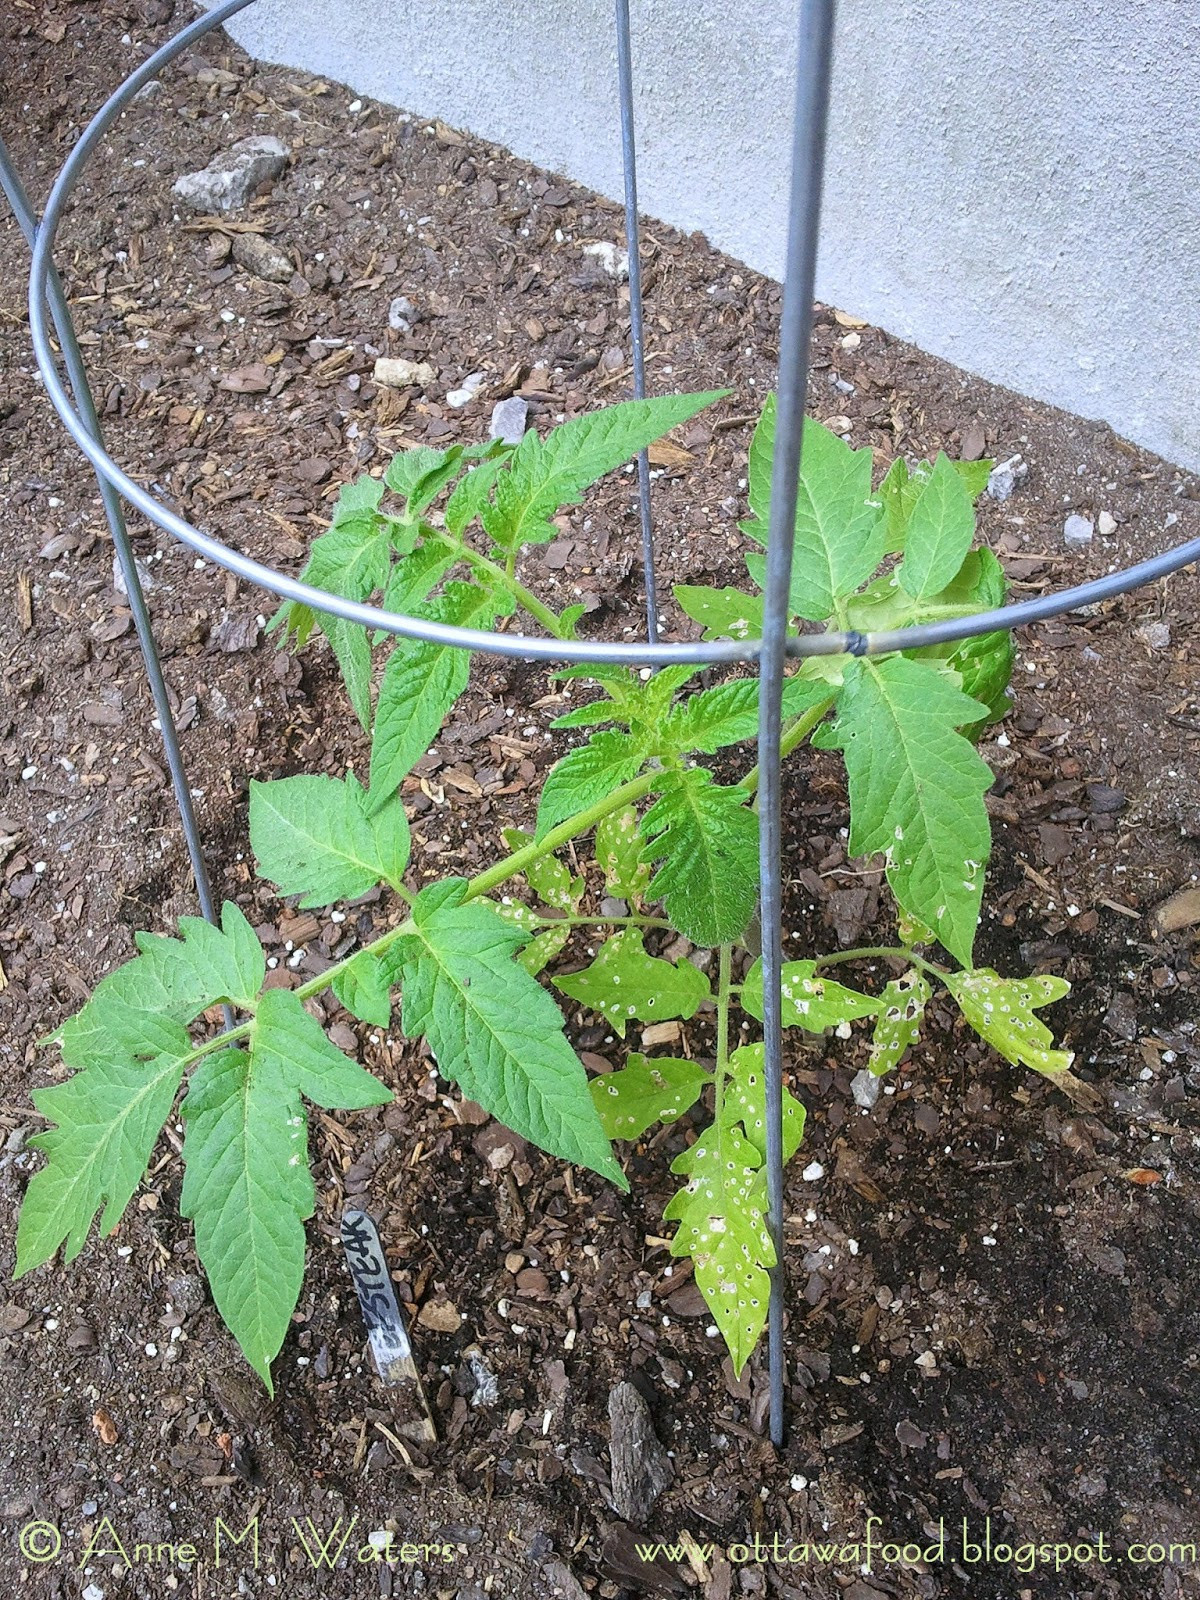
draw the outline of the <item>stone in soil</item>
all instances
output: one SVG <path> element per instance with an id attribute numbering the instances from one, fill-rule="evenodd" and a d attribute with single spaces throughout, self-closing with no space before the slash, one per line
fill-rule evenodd
<path id="1" fill-rule="evenodd" d="M 635 1526 L 644 1526 L 659 1496 L 673 1482 L 674 1470 L 671 1460 L 655 1434 L 650 1411 L 640 1392 L 630 1382 L 621 1382 L 610 1391 L 608 1407 L 611 1432 L 611 1479 L 613 1504 L 619 1516 Z"/>
<path id="2" fill-rule="evenodd" d="M 417 387 L 422 389 L 427 388 L 436 381 L 436 370 L 428 363 L 402 358 L 381 357 L 376 360 L 373 375 L 376 383 L 391 388 Z"/>
<path id="3" fill-rule="evenodd" d="M 1064 543 L 1070 547 L 1078 548 L 1090 545 L 1094 531 L 1094 525 L 1091 520 L 1078 514 L 1072 514 L 1066 518 L 1063 530 Z"/>
<path id="4" fill-rule="evenodd" d="M 515 396 L 498 402 L 493 409 L 489 429 L 489 436 L 493 439 L 512 444 L 520 444 L 526 430 L 528 406 L 525 400 Z"/>
<path id="5" fill-rule="evenodd" d="M 260 135 L 238 141 L 199 171 L 182 175 L 174 184 L 173 193 L 187 205 L 202 213 L 225 213 L 243 208 L 261 183 L 276 178 L 284 171 L 289 155 L 288 147 L 271 135 Z"/>
<path id="6" fill-rule="evenodd" d="M 235 262 L 253 275 L 267 282 L 285 283 L 290 281 L 295 271 L 291 258 L 275 244 L 258 234 L 237 234 L 233 240 L 232 255 Z"/>

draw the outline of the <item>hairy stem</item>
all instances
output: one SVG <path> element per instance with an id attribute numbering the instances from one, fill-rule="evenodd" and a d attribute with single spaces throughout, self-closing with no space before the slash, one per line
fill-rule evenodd
<path id="1" fill-rule="evenodd" d="M 917 955 L 905 947 L 861 947 L 818 957 L 813 964 L 815 969 L 826 966 L 864 959 L 885 958 L 906 962 L 942 979 L 952 974 L 948 969 Z"/>
<path id="2" fill-rule="evenodd" d="M 731 985 L 731 968 L 732 946 L 727 944 L 719 947 L 718 966 L 718 990 L 716 999 L 717 1017 L 715 1076 L 714 1122 L 719 1138 L 722 1119 L 723 1097 L 729 1057 L 729 1020 Z"/>
<path id="3" fill-rule="evenodd" d="M 504 567 L 475 551 L 462 540 L 456 538 L 443 529 L 426 528 L 426 536 L 433 535 L 478 572 L 485 575 L 510 594 L 525 611 L 543 626 L 552 637 L 561 638 L 565 636 L 558 618 L 535 594 L 514 577 L 515 555 L 509 558 L 508 564 Z"/>
<path id="4" fill-rule="evenodd" d="M 811 708 L 793 721 L 783 732 L 780 751 L 782 760 L 808 737 L 823 719 L 833 704 L 836 696 L 831 695 L 828 699 Z M 759 780 L 759 770 L 756 763 L 742 778 L 736 786 L 752 793 L 756 791 Z"/>

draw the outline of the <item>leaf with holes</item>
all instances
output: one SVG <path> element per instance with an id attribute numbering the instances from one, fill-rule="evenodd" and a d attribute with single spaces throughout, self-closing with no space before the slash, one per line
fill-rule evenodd
<path id="1" fill-rule="evenodd" d="M 694 1104 L 711 1076 L 707 1069 L 692 1061 L 667 1058 L 651 1058 L 633 1051 L 623 1069 L 592 1078 L 590 1082 L 591 1095 L 605 1132 L 611 1139 L 639 1139 L 654 1123 L 675 1120 Z"/>
<path id="2" fill-rule="evenodd" d="M 673 925 L 694 943 L 709 948 L 738 938 L 751 920 L 758 894 L 758 829 L 756 816 L 746 807 L 747 791 L 715 785 L 708 769 L 698 767 L 682 771 L 665 771 L 658 786 L 658 799 L 642 819 L 643 859 L 660 863 L 647 895 L 663 901 Z"/>
<path id="3" fill-rule="evenodd" d="M 739 640 L 762 637 L 764 601 L 762 596 L 754 596 L 734 587 L 718 589 L 700 586 L 676 585 L 673 591 L 676 600 L 684 614 L 703 626 L 702 639 L 729 638 Z"/>
<path id="4" fill-rule="evenodd" d="M 891 1071 L 899 1064 L 909 1047 L 917 1041 L 925 1011 L 932 992 L 929 983 L 920 971 L 911 969 L 899 978 L 889 981 L 879 997 L 879 1008 L 867 1067 L 874 1076 L 882 1076 Z"/>
<path id="5" fill-rule="evenodd" d="M 813 961 L 783 962 L 781 973 L 782 1022 L 784 1026 L 799 1026 L 811 1032 L 822 1032 L 829 1028 L 848 1028 L 851 1021 L 876 1014 L 879 1000 L 816 974 Z M 747 975 L 742 988 L 742 1005 L 761 1022 L 763 1018 L 763 988 L 761 960 L 756 960 Z"/>
<path id="6" fill-rule="evenodd" d="M 992 969 L 982 968 L 949 974 L 944 981 L 971 1027 L 1007 1060 L 1055 1078 L 1068 1071 L 1074 1059 L 1073 1052 L 1054 1049 L 1052 1032 L 1033 1012 L 1064 997 L 1072 987 L 1066 979 L 1052 975 L 1040 975 L 1025 979 L 1003 979 Z"/>
<path id="7" fill-rule="evenodd" d="M 640 928 L 626 928 L 605 942 L 590 966 L 571 975 L 554 978 L 555 985 L 560 991 L 603 1016 L 623 1039 L 629 1019 L 655 1021 L 692 1018 L 701 1002 L 711 997 L 710 985 L 702 973 L 684 957 L 673 963 L 646 954 Z"/>
<path id="8" fill-rule="evenodd" d="M 642 842 L 639 830 L 637 813 L 633 806 L 627 805 L 606 815 L 597 825 L 595 835 L 595 858 L 605 877 L 607 887 L 613 895 L 632 901 L 643 895 L 650 880 L 650 869 L 641 859 Z"/>
<path id="9" fill-rule="evenodd" d="M 724 1090 L 724 1114 L 730 1121 L 740 1121 L 747 1138 L 765 1159 L 766 1155 L 766 1095 L 764 1062 L 765 1048 L 761 1042 L 735 1048 L 729 1056 L 729 1077 Z M 806 1113 L 804 1105 L 784 1087 L 782 1104 L 783 1160 L 790 1160 L 803 1141 Z"/>

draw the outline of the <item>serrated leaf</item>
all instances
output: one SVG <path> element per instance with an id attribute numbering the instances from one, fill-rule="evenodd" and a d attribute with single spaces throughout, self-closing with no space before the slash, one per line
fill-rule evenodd
<path id="1" fill-rule="evenodd" d="M 855 450 L 812 418 L 805 418 L 795 525 L 793 567 L 789 603 L 791 613 L 820 622 L 832 615 L 836 601 L 854 592 L 873 573 L 886 551 L 887 525 L 881 501 L 871 491 L 873 457 L 870 448 Z M 768 398 L 753 437 L 750 455 L 749 502 L 759 525 L 755 536 L 765 543 L 770 518 L 770 490 L 775 440 L 776 405 L 774 395 Z"/>
<path id="2" fill-rule="evenodd" d="M 569 940 L 572 929 L 569 923 L 564 923 L 545 927 L 516 954 L 515 959 L 530 975 L 536 977 L 563 948 Z"/>
<path id="3" fill-rule="evenodd" d="M 821 1032 L 876 1013 L 880 1000 L 826 978 L 816 976 L 816 964 L 812 961 L 792 961 L 783 963 L 781 971 L 781 1012 L 783 1026 L 799 1026 L 809 1031 Z M 744 980 L 741 997 L 743 1008 L 759 1020 L 763 1020 L 763 988 L 761 960 L 756 960 Z"/>
<path id="4" fill-rule="evenodd" d="M 421 892 L 410 911 L 416 932 L 398 940 L 393 948 L 401 976 L 404 1032 L 411 1037 L 424 1034 L 441 1072 L 504 1124 L 552 1154 L 587 1167 L 627 1188 L 592 1105 L 584 1069 L 562 1033 L 562 1018 L 549 994 L 511 957 L 526 936 L 483 904 L 462 900 L 467 885 L 461 880 L 448 880 Z"/>
<path id="5" fill-rule="evenodd" d="M 671 710 L 662 728 L 663 742 L 681 752 L 695 751 L 710 754 L 725 746 L 757 738 L 759 707 L 759 679 L 750 678 L 733 681 L 695 694 Z M 791 719 L 831 699 L 829 685 L 817 679 L 790 677 L 784 680 L 782 691 L 783 717 Z"/>
<path id="6" fill-rule="evenodd" d="M 585 879 L 572 875 L 564 864 L 552 853 L 536 859 L 525 868 L 524 875 L 530 887 L 545 904 L 567 913 L 576 911 L 586 889 Z M 501 831 L 507 848 L 514 853 L 533 843 L 533 835 L 521 829 L 507 828 Z"/>
<path id="7" fill-rule="evenodd" d="M 437 450 L 423 445 L 394 456 L 385 473 L 385 481 L 388 487 L 406 500 L 408 517 L 417 517 L 462 469 L 463 448 L 456 445 L 446 450 Z"/>
<path id="8" fill-rule="evenodd" d="M 750 595 L 735 587 L 717 589 L 702 586 L 676 585 L 673 590 L 676 601 L 685 614 L 704 627 L 704 640 L 720 638 L 743 639 L 760 637 L 762 632 L 764 604 L 763 597 Z"/>
<path id="9" fill-rule="evenodd" d="M 615 896 L 629 900 L 642 896 L 650 880 L 650 869 L 641 859 L 642 842 L 637 813 L 633 806 L 625 806 L 605 815 L 597 825 L 595 835 L 595 858 L 604 874 L 607 886 Z"/>
<path id="10" fill-rule="evenodd" d="M 750 921 L 758 896 L 758 820 L 745 804 L 746 791 L 715 785 L 708 769 L 698 767 L 682 771 L 665 771 L 658 788 L 658 799 L 641 819 L 644 861 L 660 863 L 647 892 L 649 897 L 663 901 L 673 925 L 694 943 L 708 948 L 737 939 Z"/>
<path id="11" fill-rule="evenodd" d="M 814 740 L 820 747 L 844 750 L 851 803 L 850 854 L 885 853 L 889 885 L 903 909 L 932 927 L 941 943 L 965 966 L 969 967 L 982 893 L 984 871 L 990 852 L 990 825 L 983 798 L 993 775 L 958 727 L 977 721 L 986 710 L 952 684 L 933 664 L 898 656 L 878 660 L 856 659 L 847 665 L 835 722 L 822 726 Z"/>
<path id="12" fill-rule="evenodd" d="M 675 1120 L 694 1104 L 712 1075 L 695 1061 L 650 1057 L 632 1052 L 625 1068 L 590 1079 L 590 1091 L 605 1133 L 612 1139 L 639 1139 L 655 1122 Z"/>
<path id="13" fill-rule="evenodd" d="M 922 460 L 911 472 L 904 458 L 898 458 L 891 464 L 876 493 L 884 504 L 887 523 L 887 553 L 899 553 L 905 549 L 910 518 L 914 507 L 933 469 L 931 463 Z M 959 477 L 972 504 L 987 486 L 993 462 L 982 460 L 974 462 L 955 461 L 950 464 Z"/>
<path id="14" fill-rule="evenodd" d="M 982 968 L 949 974 L 944 981 L 971 1027 L 1007 1060 L 1053 1077 L 1068 1071 L 1075 1057 L 1072 1052 L 1054 1049 L 1052 1032 L 1033 1012 L 1065 996 L 1072 986 L 1066 979 L 1053 975 L 1040 975 L 1025 979 L 1002 979 L 993 969 Z"/>
<path id="15" fill-rule="evenodd" d="M 203 1010 L 221 1000 L 248 1009 L 253 1005 L 265 978 L 265 956 L 257 937 L 237 905 L 228 901 L 223 904 L 220 929 L 200 918 L 188 916 L 179 918 L 180 940 L 140 932 L 135 939 L 142 956 L 138 964 L 138 979 L 152 970 L 162 971 L 165 963 L 175 965 L 175 984 L 185 983 L 185 974 L 190 974 L 191 992 L 202 1003 L 179 1020 L 190 1021 Z"/>
<path id="16" fill-rule="evenodd" d="M 961 477 L 945 454 L 940 452 L 929 475 L 922 484 L 909 516 L 903 560 L 898 570 L 899 584 L 911 595 L 918 598 L 935 594 L 944 589 L 959 571 L 974 537 L 975 521 L 971 498 Z"/>
<path id="17" fill-rule="evenodd" d="M 385 668 L 377 704 L 371 754 L 368 811 L 373 814 L 393 797 L 403 779 L 430 746 L 469 678 L 469 653 L 458 647 L 415 640 L 399 641 Z M 433 620 L 467 627 L 488 626 L 506 607 L 490 590 L 471 584 L 449 583 L 442 595 L 421 609 L 421 614 Z"/>
<path id="18" fill-rule="evenodd" d="M 775 1254 L 766 1220 L 767 1202 L 760 1152 L 732 1126 L 713 1125 L 672 1163 L 672 1171 L 686 1175 L 689 1182 L 666 1206 L 663 1219 L 680 1223 L 670 1249 L 673 1256 L 691 1256 L 695 1264 L 695 1279 L 723 1336 L 736 1374 L 740 1373 L 766 1325 L 769 1293 L 768 1269 L 774 1264 Z"/>
<path id="19" fill-rule="evenodd" d="M 250 1051 L 224 1050 L 200 1062 L 183 1105 L 185 1177 L 180 1210 L 194 1221 L 197 1249 L 220 1313 L 253 1367 L 271 1389 L 270 1364 L 286 1336 L 303 1278 L 305 1238 L 303 1223 L 314 1209 L 314 1191 L 307 1158 L 306 1119 L 300 1095 L 325 1108 L 360 1109 L 392 1098 L 384 1086 L 337 1050 L 291 991 L 276 989 L 264 992 L 255 1021 Z"/>
<path id="20" fill-rule="evenodd" d="M 733 1049 L 729 1058 L 729 1077 L 724 1089 L 724 1114 L 728 1119 L 741 1122 L 747 1138 L 765 1160 L 766 1154 L 766 1094 L 764 1060 L 765 1046 L 758 1042 Z M 785 1086 L 782 1098 L 782 1152 L 784 1162 L 790 1160 L 802 1143 L 806 1118 L 804 1105 Z"/>
<path id="21" fill-rule="evenodd" d="M 700 1003 L 711 996 L 709 981 L 685 957 L 673 963 L 646 954 L 640 928 L 625 928 L 605 942 L 590 966 L 578 972 L 553 979 L 556 987 L 564 993 L 604 1017 L 623 1039 L 629 1019 L 654 1021 L 693 1017 Z"/>
<path id="22" fill-rule="evenodd" d="M 557 533 L 549 519 L 560 507 L 578 503 L 585 488 L 627 461 L 653 441 L 729 392 L 724 390 L 695 395 L 669 396 L 623 402 L 577 418 L 552 430 L 543 442 L 531 429 L 511 456 L 496 482 L 494 500 L 481 508 L 485 530 L 500 548 L 511 553 L 528 544 L 548 542 Z"/>
<path id="23" fill-rule="evenodd" d="M 355 898 L 382 882 L 401 886 L 410 850 L 409 828 L 402 804 L 396 796 L 368 818 L 364 791 L 352 776 L 344 781 L 321 775 L 302 775 L 268 782 L 250 782 L 250 840 L 262 874 L 276 884 L 283 895 L 300 895 L 300 908 L 325 907 L 338 900 Z"/>
<path id="24" fill-rule="evenodd" d="M 429 540 L 416 546 L 412 552 L 393 564 L 385 587 L 383 603 L 384 609 L 401 615 L 414 615 L 424 604 L 434 588 L 459 559 L 455 553 L 439 542 Z M 374 637 L 376 643 L 392 636 L 378 629 Z"/>
<path id="25" fill-rule="evenodd" d="M 546 779 L 539 802 L 535 837 L 540 842 L 558 824 L 598 803 L 620 785 L 632 779 L 638 771 L 644 758 L 642 744 L 627 733 L 611 731 L 595 734 L 584 744 L 571 751 L 552 768 Z"/>
<path id="26" fill-rule="evenodd" d="M 154 1145 L 172 1107 L 191 1042 L 183 1026 L 170 1018 L 128 1006 L 110 994 L 103 1001 L 105 1054 L 63 1083 L 32 1092 L 35 1107 L 53 1126 L 27 1140 L 29 1145 L 46 1153 L 47 1161 L 30 1179 L 21 1208 L 17 1233 L 16 1277 L 47 1261 L 65 1241 L 64 1260 L 71 1261 L 81 1252 L 95 1215 L 103 1209 L 101 1232 L 113 1230 L 146 1171 Z"/>
<path id="27" fill-rule="evenodd" d="M 899 978 L 889 981 L 879 997 L 879 1009 L 867 1066 L 872 1075 L 882 1076 L 894 1069 L 918 1038 L 925 1010 L 932 993 L 929 983 L 920 971 L 911 968 Z"/>
<path id="28" fill-rule="evenodd" d="M 332 989 L 340 1004 L 361 1020 L 378 1027 L 387 1027 L 391 1019 L 392 1002 L 386 975 L 377 957 L 368 949 L 356 954 L 348 966 L 332 980 Z"/>
<path id="29" fill-rule="evenodd" d="M 446 504 L 445 521 L 447 530 L 457 538 L 480 515 L 503 464 L 501 459 L 482 462 L 471 470 L 459 481 Z"/>

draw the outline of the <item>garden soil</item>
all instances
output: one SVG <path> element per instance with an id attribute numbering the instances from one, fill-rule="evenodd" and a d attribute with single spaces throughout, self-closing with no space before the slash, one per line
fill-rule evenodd
<path id="1" fill-rule="evenodd" d="M 0 1417 L 0 1563 L 9 1593 L 44 1596 L 515 1596 L 1168 1597 L 1200 1593 L 1200 1220 L 1198 1216 L 1200 737 L 1196 571 L 1022 634 L 1012 714 L 986 738 L 995 837 L 979 957 L 1008 975 L 1062 971 L 1074 988 L 1048 1015 L 1093 1092 L 1084 1105 L 996 1057 L 935 1003 L 924 1038 L 869 1112 L 851 1094 L 866 1040 L 788 1040 L 788 1080 L 810 1109 L 805 1147 L 787 1176 L 789 1433 L 781 1451 L 768 1443 L 762 1356 L 737 1381 L 661 1221 L 689 1118 L 624 1151 L 630 1195 L 538 1154 L 439 1080 L 423 1048 L 326 1007 L 334 1037 L 395 1089 L 391 1106 L 311 1120 L 317 1195 L 305 1288 L 268 1397 L 216 1318 L 180 1207 L 179 1127 L 172 1123 L 122 1224 L 72 1262 L 11 1282 L 13 1218 L 36 1157 L 30 1092 L 61 1074 L 43 1039 L 132 948 L 135 929 L 166 930 L 197 906 L 134 634 L 92 476 L 54 418 L 32 365 L 25 307 L 26 249 L 8 215 L 0 217 L 0 961 Z M 630 393 L 628 293 L 589 244 L 622 246 L 619 209 L 478 139 L 356 98 L 347 88 L 250 61 L 217 35 L 147 90 L 93 157 L 58 247 L 113 453 L 160 497 L 234 546 L 295 572 L 341 484 L 405 447 L 485 438 L 495 401 L 519 395 L 537 428 Z M 981 530 L 1024 597 L 1096 576 L 1200 533 L 1197 480 L 1097 426 L 981 382 L 835 310 L 818 309 L 810 409 L 876 456 L 1024 458 L 1011 498 L 981 501 Z M 217 893 L 243 907 L 276 963 L 272 981 L 298 984 L 399 917 L 377 893 L 337 914 L 296 912 L 256 881 L 246 839 L 249 780 L 366 764 L 366 746 L 322 645 L 293 658 L 263 636 L 273 601 L 133 523 Z M 732 391 L 655 454 L 654 508 L 668 638 L 695 636 L 670 599 L 670 581 L 741 582 L 747 446 L 778 355 L 779 288 L 707 246 L 651 222 L 644 241 L 651 387 Z M 529 824 L 541 773 L 567 745 L 547 725 L 569 703 L 546 667 L 481 659 L 452 721 L 407 784 L 416 880 L 474 872 L 498 857 L 502 827 Z M 39 205 L 84 119 L 185 13 L 184 6 L 13 1 L 0 20 L 0 125 Z M 789 763 L 785 803 L 788 954 L 891 941 L 891 915 L 877 863 L 847 860 L 845 784 L 832 756 L 806 753 Z M 631 638 L 641 625 L 633 480 L 617 473 L 524 559 L 524 575 L 557 605 L 582 600 L 588 636 Z M 348 1203 L 377 1217 L 437 1428 L 436 1444 L 409 1437 L 405 1409 L 374 1373 L 337 1237 Z M 171 184 L 242 136 L 279 136 L 291 161 L 243 210 L 216 221 L 181 208 Z M 671 1483 L 652 1505 L 613 1487 L 638 1404 L 608 1405 L 630 1382 L 670 1455 Z M 619 1065 L 621 1045 L 587 1012 L 567 1024 L 592 1067 Z M 400 390 L 374 382 L 378 355 L 429 363 L 426 381 Z M 251 237 L 284 253 L 283 282 L 254 274 Z M 704 1015 L 683 1027 L 682 1049 L 712 1051 Z M 1094 524 L 1090 544 L 1063 541 L 1069 515 Z M 447 398 L 478 372 L 483 386 L 462 406 Z M 391 1531 L 393 1563 L 371 1560 Z"/>

